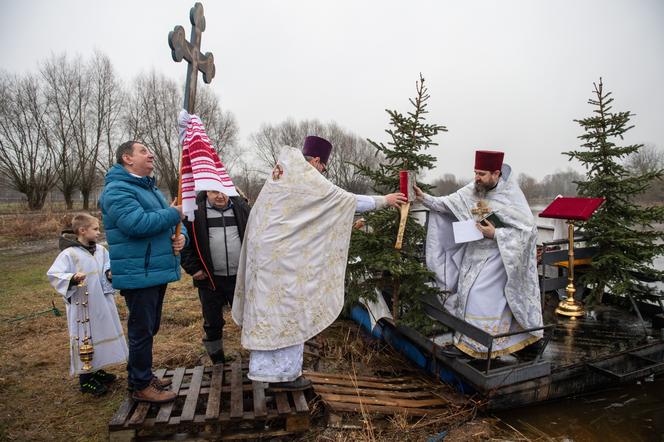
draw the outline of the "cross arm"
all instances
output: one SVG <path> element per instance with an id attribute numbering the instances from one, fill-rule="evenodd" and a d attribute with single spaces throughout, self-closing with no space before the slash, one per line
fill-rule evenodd
<path id="1" fill-rule="evenodd" d="M 186 40 L 185 30 L 182 26 L 178 25 L 169 34 L 168 40 L 171 51 L 172 57 L 175 62 L 180 62 L 184 59 L 193 65 L 195 68 L 203 73 L 203 79 L 206 84 L 209 84 L 215 76 L 215 67 L 213 54 L 209 52 L 205 54 L 200 53 L 196 47 Z"/>

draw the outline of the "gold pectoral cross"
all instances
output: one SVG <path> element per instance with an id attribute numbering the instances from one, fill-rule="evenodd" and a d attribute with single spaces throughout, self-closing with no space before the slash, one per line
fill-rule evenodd
<path id="1" fill-rule="evenodd" d="M 477 205 L 478 206 L 472 209 L 471 208 L 471 212 L 475 217 L 477 221 L 478 221 L 486 215 L 490 213 L 491 213 L 492 210 L 488 207 L 488 204 L 486 200 L 478 200 Z"/>

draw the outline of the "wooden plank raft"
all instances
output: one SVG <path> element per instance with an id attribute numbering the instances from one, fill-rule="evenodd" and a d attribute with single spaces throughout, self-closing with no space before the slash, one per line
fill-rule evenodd
<path id="1" fill-rule="evenodd" d="M 304 376 L 312 381 L 314 390 L 331 410 L 337 412 L 362 412 L 387 415 L 402 414 L 413 416 L 421 416 L 438 414 L 450 405 L 450 401 L 434 392 L 431 384 L 413 377 L 386 378 L 306 371 Z"/>
<path id="2" fill-rule="evenodd" d="M 242 363 L 239 357 L 230 364 L 220 364 L 209 367 L 199 366 L 192 368 L 179 367 L 174 370 L 159 369 L 155 372 L 158 377 L 172 380 L 171 390 L 177 392 L 178 396 L 174 402 L 163 404 L 138 403 L 127 397 L 120 406 L 108 425 L 111 440 L 139 440 L 143 437 L 166 436 L 178 433 L 193 435 L 213 436 L 220 439 L 254 438 L 285 435 L 305 431 L 309 428 L 309 408 L 303 391 L 274 393 L 267 389 L 267 383 L 253 381 L 247 378 L 248 365 Z"/>

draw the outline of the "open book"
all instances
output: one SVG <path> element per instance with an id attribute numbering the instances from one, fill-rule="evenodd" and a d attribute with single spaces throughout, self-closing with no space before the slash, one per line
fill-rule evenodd
<path id="1" fill-rule="evenodd" d="M 477 222 L 473 219 L 461 221 L 452 223 L 454 237 L 457 244 L 480 240 L 484 237 L 480 230 L 476 226 Z M 496 212 L 491 212 L 479 220 L 480 223 L 485 223 L 489 221 L 497 228 L 505 227 L 507 225 L 501 221 L 496 214 Z"/>

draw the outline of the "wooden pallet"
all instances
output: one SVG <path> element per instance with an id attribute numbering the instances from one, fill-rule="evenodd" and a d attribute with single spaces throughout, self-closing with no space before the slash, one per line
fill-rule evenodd
<path id="1" fill-rule="evenodd" d="M 266 389 L 267 383 L 251 381 L 247 376 L 247 365 L 238 359 L 229 364 L 190 368 L 179 367 L 174 370 L 157 370 L 156 376 L 172 380 L 171 390 L 177 392 L 178 396 L 174 402 L 163 404 L 138 403 L 127 397 L 109 423 L 110 440 L 139 440 L 143 438 L 166 437 L 182 433 L 222 439 L 236 439 L 283 435 L 306 431 L 309 427 L 309 408 L 303 391 L 273 393 Z"/>
<path id="2" fill-rule="evenodd" d="M 450 401 L 432 392 L 431 384 L 413 377 L 386 378 L 362 376 L 354 376 L 346 374 L 323 373 L 308 371 L 304 375 L 312 381 L 314 390 L 331 410 L 335 412 L 361 412 L 386 415 L 403 414 L 414 416 L 421 416 L 438 414 L 449 405 Z"/>

